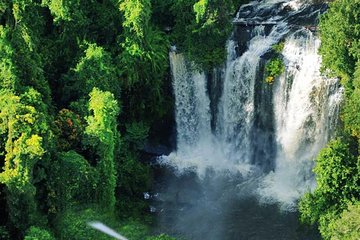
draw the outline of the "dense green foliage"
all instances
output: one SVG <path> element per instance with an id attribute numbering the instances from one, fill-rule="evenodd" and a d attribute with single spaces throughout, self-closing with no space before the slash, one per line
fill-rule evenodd
<path id="1" fill-rule="evenodd" d="M 158 236 L 149 236 L 149 227 L 140 222 L 135 220 L 131 220 L 119 222 L 112 216 L 101 211 L 97 210 L 93 207 L 82 210 L 74 210 L 66 211 L 59 215 L 56 221 L 56 226 L 57 236 L 62 240 L 72 239 L 77 240 L 109 240 L 114 238 L 105 235 L 93 229 L 86 224 L 89 222 L 100 221 L 110 227 L 119 232 L 130 240 L 158 240 L 175 240 L 175 239 L 163 234 Z"/>
<path id="2" fill-rule="evenodd" d="M 320 50 L 320 52 L 323 58 L 323 66 L 330 71 L 330 75 L 342 77 L 344 81 L 348 81 L 353 76 L 355 65 L 360 56 L 360 47 L 359 43 L 360 35 L 359 29 L 360 25 L 360 14 L 359 16 L 360 3 L 355 0 L 336 0 L 330 4 L 330 10 L 322 17 L 320 27 L 322 44 Z"/>
<path id="3" fill-rule="evenodd" d="M 100 221 L 112 227 L 117 228 L 113 217 L 109 215 L 96 210 L 92 208 L 87 208 L 83 210 L 69 210 L 59 214 L 56 220 L 56 232 L 59 240 L 64 240 L 68 239 L 81 240 L 108 240 L 113 239 L 93 229 L 86 224 L 89 222 L 95 221 Z"/>
<path id="4" fill-rule="evenodd" d="M 284 48 L 285 44 L 285 43 L 286 42 L 283 41 L 279 42 L 279 43 L 272 46 L 272 48 L 275 52 L 277 54 L 281 54 Z"/>
<path id="5" fill-rule="evenodd" d="M 142 152 L 150 136 L 157 136 L 156 125 L 163 119 L 172 117 L 173 100 L 170 90 L 168 50 L 173 44 L 200 68 L 208 72 L 223 63 L 226 55 L 225 44 L 231 33 L 231 19 L 243 0 L 117 0 L 88 1 L 84 0 L 36 0 L 18 1 L 0 0 L 0 134 L 1 196 L 5 196 L 6 206 L 0 206 L 8 221 L 6 226 L 0 226 L 0 239 L 97 239 L 110 239 L 105 235 L 90 228 L 86 222 L 97 220 L 104 222 L 132 240 L 172 240 L 168 235 L 149 236 L 149 227 L 143 222 L 147 217 L 148 205 L 142 199 L 142 193 L 149 190 L 151 183 L 151 169 L 149 165 L 141 161 Z M 320 50 L 323 60 L 323 73 L 341 78 L 346 94 L 341 116 L 343 125 L 338 138 L 332 141 L 319 153 L 314 171 L 318 185 L 314 192 L 306 194 L 299 204 L 302 221 L 311 224 L 318 224 L 322 236 L 327 239 L 359 239 L 360 165 L 359 155 L 360 123 L 360 4 L 358 0 L 336 0 L 331 3 L 328 11 L 321 19 L 320 27 L 322 44 Z M 270 83 L 285 70 L 280 54 L 285 44 L 281 43 L 272 47 L 276 56 L 265 65 L 266 81 Z"/>
<path id="6" fill-rule="evenodd" d="M 265 81 L 270 84 L 272 84 L 275 78 L 281 75 L 285 70 L 285 65 L 282 59 L 278 57 L 274 57 L 276 58 L 272 58 L 269 62 L 268 61 L 265 67 L 266 76 Z"/>
<path id="7" fill-rule="evenodd" d="M 0 193 L 7 205 L 1 207 L 1 212 L 7 214 L 3 219 L 8 222 L 6 226 L 0 226 L 0 236 L 4 239 L 85 239 L 109 239 L 86 225 L 87 221 L 100 220 L 122 232 L 131 239 L 174 239 L 165 235 L 149 237 L 149 228 L 141 222 L 147 218 L 148 205 L 142 198 L 142 193 L 149 190 L 152 181 L 150 165 L 140 161 L 142 152 L 149 137 L 157 136 L 159 122 L 172 118 L 173 97 L 170 90 L 168 50 L 174 44 L 202 69 L 208 70 L 222 63 L 225 57 L 225 45 L 231 31 L 231 18 L 242 1 L 234 0 L 221 1 L 217 0 L 196 1 L 172 0 L 104 0 L 100 1 L 70 0 L 15 1 L 1 0 L 0 5 L 0 135 L 3 140 L 0 144 L 1 186 Z M 127 221 L 128 216 L 135 220 Z"/>
<path id="8" fill-rule="evenodd" d="M 348 142 L 342 139 L 337 139 L 330 142 L 326 148 L 322 149 L 316 161 L 316 166 L 314 170 L 316 174 L 316 180 L 318 185 L 316 189 L 313 193 L 305 195 L 300 204 L 301 217 L 303 221 L 312 224 L 319 222 L 320 231 L 324 237 L 330 237 L 328 232 L 329 222 L 343 210 L 346 208 L 348 202 L 352 202 L 360 197 L 360 184 L 359 165 L 357 157 L 352 153 Z"/>
<path id="9" fill-rule="evenodd" d="M 35 176 L 33 174 L 36 166 L 40 160 L 45 161 L 49 160 L 46 153 L 48 142 L 52 141 L 50 136 L 46 113 L 46 108 L 42 102 L 40 93 L 30 87 L 24 94 L 17 96 L 11 90 L 5 89 L 0 90 L 0 117 L 1 121 L 0 128 L 0 134 L 5 137 L 6 141 L 4 150 L 5 154 L 5 163 L 4 170 L 0 175 L 0 182 L 6 184 L 7 196 L 7 200 L 10 220 L 20 229 L 24 231 L 32 224 L 39 221 L 39 217 L 37 209 L 35 183 L 40 180 L 43 176 L 39 175 Z"/>
<path id="10" fill-rule="evenodd" d="M 189 1 L 179 0 L 173 0 L 174 4 L 170 8 L 175 16 L 176 21 L 174 26 L 173 39 L 172 39 L 177 47 L 182 51 L 202 69 L 209 70 L 222 64 L 226 56 L 225 42 L 229 37 L 232 28 L 231 23 L 232 18 L 240 4 L 247 2 L 246 0 L 242 1 L 234 0 L 198 0 L 200 1 L 193 0 Z"/>
<path id="11" fill-rule="evenodd" d="M 93 197 L 95 190 L 98 186 L 99 174 L 94 167 L 90 166 L 87 160 L 83 156 L 72 150 L 73 151 L 59 153 L 56 157 L 56 161 L 52 165 L 52 170 L 49 174 L 48 181 L 49 181 L 48 186 L 49 193 L 48 197 L 49 213 L 55 214 L 63 211 L 70 207 L 77 206 L 81 204 L 88 204 Z"/>
<path id="12" fill-rule="evenodd" d="M 54 133 L 57 137 L 57 148 L 64 151 L 72 149 L 78 149 L 83 135 L 84 128 L 84 124 L 79 115 L 68 109 L 61 109 L 55 117 L 55 122 L 54 120 L 55 126 Z"/>
<path id="13" fill-rule="evenodd" d="M 104 91 L 110 91 L 119 96 L 120 94 L 120 88 L 116 69 L 116 65 L 114 64 L 110 54 L 102 47 L 100 47 L 95 44 L 88 44 L 83 54 L 79 61 L 76 65 L 74 69 L 71 69 L 69 73 L 64 77 L 64 81 L 66 81 L 64 92 L 66 95 L 61 97 L 65 100 L 70 100 L 73 96 L 82 97 L 86 97 L 93 88 L 96 87 Z"/>
<path id="14" fill-rule="evenodd" d="M 360 237 L 360 204 L 359 202 L 355 204 L 349 204 L 347 209 L 346 209 L 341 213 L 340 218 L 337 219 L 330 222 L 328 230 L 330 230 L 329 231 L 328 235 L 331 236 L 331 239 L 336 240 L 348 240 L 359 239 Z"/>
<path id="15" fill-rule="evenodd" d="M 119 139 L 119 134 L 117 130 L 117 117 L 119 112 L 119 108 L 117 102 L 114 97 L 110 92 L 102 92 L 95 87 L 90 94 L 89 110 L 94 114 L 86 118 L 88 125 L 86 128 L 85 133 L 89 136 L 89 140 L 91 147 L 96 148 L 96 152 L 99 158 L 97 166 L 98 169 L 99 179 L 97 191 L 97 199 L 102 208 L 110 211 L 114 211 L 115 203 L 116 174 L 115 167 L 115 147 Z"/>
<path id="16" fill-rule="evenodd" d="M 345 89 L 345 98 L 342 110 L 341 117 L 343 124 L 340 134 L 348 137 L 342 137 L 332 141 L 320 153 L 316 161 L 315 173 L 318 186 L 313 193 L 307 193 L 300 202 L 301 219 L 305 222 L 311 224 L 318 224 L 320 232 L 325 239 L 359 239 L 359 219 L 360 185 L 360 158 L 359 154 L 360 124 L 360 47 L 359 43 L 360 35 L 360 2 L 355 0 L 336 0 L 331 3 L 328 12 L 322 16 L 320 26 L 322 44 L 320 50 L 323 60 L 323 72 L 331 76 L 339 77 Z"/>
<path id="17" fill-rule="evenodd" d="M 8 231 L 5 226 L 0 226 L 0 239 L 5 240 L 10 240 L 10 235 Z"/>
<path id="18" fill-rule="evenodd" d="M 282 74 L 285 70 L 285 65 L 281 54 L 285 44 L 284 42 L 279 42 L 279 43 L 272 46 L 272 49 L 274 53 L 272 58 L 268 61 L 266 62 L 265 69 L 265 82 L 269 84 L 272 84 L 276 78 Z"/>
<path id="19" fill-rule="evenodd" d="M 347 88 L 347 97 L 342 115 L 345 125 L 345 130 L 351 134 L 359 139 L 360 139 L 360 84 L 360 58 L 357 65 L 356 70 L 356 71 L 352 80 L 353 81 L 348 81 L 355 87 L 351 88 Z"/>
<path id="20" fill-rule="evenodd" d="M 36 227 L 30 227 L 30 228 L 27 232 L 25 237 L 24 240 L 55 240 L 51 233 L 50 233 L 46 230 Z"/>

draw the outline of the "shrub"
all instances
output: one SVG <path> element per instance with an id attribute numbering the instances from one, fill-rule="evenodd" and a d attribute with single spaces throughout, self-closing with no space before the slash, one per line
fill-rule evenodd
<path id="1" fill-rule="evenodd" d="M 268 62 L 265 67 L 266 75 L 265 82 L 271 84 L 273 83 L 275 78 L 279 76 L 285 71 L 285 67 L 284 63 L 282 59 L 278 57 L 275 57 Z"/>
<path id="2" fill-rule="evenodd" d="M 283 42 L 279 42 L 279 43 L 272 46 L 272 48 L 277 54 L 281 54 L 282 50 L 284 49 L 285 43 Z"/>
<path id="3" fill-rule="evenodd" d="M 47 231 L 47 230 L 32 226 L 33 227 L 30 227 L 26 234 L 24 240 L 55 240 L 55 239 L 50 232 Z"/>
<path id="4" fill-rule="evenodd" d="M 84 127 L 83 123 L 81 121 L 80 116 L 76 114 L 70 110 L 66 109 L 63 109 L 59 111 L 55 121 L 56 128 L 54 132 L 58 135 L 58 148 L 65 151 L 76 148 L 81 141 L 81 135 L 83 131 Z"/>
<path id="5" fill-rule="evenodd" d="M 127 222 L 122 226 L 121 225 L 119 232 L 123 235 L 130 240 L 142 240 L 146 239 L 147 234 L 149 230 L 147 226 L 144 225 L 137 221 L 131 220 Z"/>
<path id="6" fill-rule="evenodd" d="M 317 187 L 313 193 L 306 194 L 301 200 L 299 204 L 299 208 L 301 215 L 301 220 L 306 223 L 312 224 L 319 223 L 319 229 L 323 237 L 329 238 L 329 223 L 334 219 L 336 219 L 346 206 L 348 202 L 354 201 L 360 195 L 359 178 L 358 159 L 353 155 L 351 147 L 347 140 L 338 138 L 330 142 L 326 148 L 322 149 L 316 160 L 316 166 L 314 170 L 316 174 Z"/>
<path id="7" fill-rule="evenodd" d="M 94 201 L 93 197 L 97 183 L 98 178 L 97 173 L 94 168 L 91 167 L 84 157 L 74 151 L 70 151 L 68 152 L 63 152 L 58 155 L 57 161 L 53 163 L 50 174 L 49 173 L 51 185 L 49 193 L 50 212 L 54 213 L 61 211 L 70 206 L 77 205 L 81 203 L 88 203 Z"/>
<path id="8" fill-rule="evenodd" d="M 107 225 L 113 227 L 115 222 L 112 216 L 103 213 L 93 208 L 89 208 L 82 210 L 69 210 L 62 214 L 57 218 L 56 225 L 58 238 L 61 240 L 70 240 L 68 239 L 77 240 L 110 240 L 114 238 L 112 238 L 88 226 L 88 222 L 96 221 L 100 221 Z"/>
<path id="9" fill-rule="evenodd" d="M 347 209 L 343 212 L 342 213 L 339 218 L 329 224 L 329 236 L 330 234 L 332 240 L 351 240 L 360 239 L 360 202 L 359 202 L 355 204 L 349 204 Z"/>

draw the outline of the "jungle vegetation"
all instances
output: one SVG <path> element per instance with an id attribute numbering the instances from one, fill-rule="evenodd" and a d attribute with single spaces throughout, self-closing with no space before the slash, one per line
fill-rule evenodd
<path id="1" fill-rule="evenodd" d="M 147 203 L 142 200 L 142 193 L 151 189 L 152 171 L 148 164 L 141 160 L 142 150 L 148 141 L 162 141 L 158 133 L 160 127 L 172 121 L 173 105 L 168 55 L 169 47 L 173 44 L 200 68 L 208 70 L 221 64 L 225 58 L 225 43 L 232 29 L 230 21 L 239 6 L 245 1 L 237 0 L 33 0 L 0 0 L 0 239 L 50 240 L 55 239 L 109 239 L 86 225 L 86 221 L 100 220 L 117 230 L 130 239 L 169 240 L 174 238 L 164 235 L 150 236 L 149 227 L 152 220 L 148 213 Z M 323 73 L 333 77 L 339 77 L 345 89 L 345 98 L 341 116 L 342 124 L 337 137 L 319 154 L 314 171 L 318 185 L 315 191 L 306 195 L 299 203 L 301 218 L 305 223 L 317 225 L 324 239 L 358 239 L 360 222 L 360 158 L 359 154 L 360 134 L 360 3 L 356 0 L 334 0 L 320 22 L 321 46 L 320 53 L 323 59 Z M 269 76 L 279 74 L 283 66 L 276 60 L 268 68 Z"/>
<path id="2" fill-rule="evenodd" d="M 158 135 L 160 126 L 171 124 L 173 112 L 173 99 L 169 74 L 168 50 L 174 44 L 201 68 L 209 69 L 223 62 L 225 55 L 225 43 L 231 31 L 231 19 L 242 1 L 236 0 L 151 0 L 0 0 L 0 215 L 0 239 L 39 239 L 43 240 L 58 239 L 110 239 L 85 225 L 87 221 L 100 220 L 119 231 L 130 239 L 174 239 L 166 235 L 150 236 L 149 227 L 152 220 L 148 213 L 149 206 L 143 200 L 143 193 L 150 189 L 152 181 L 152 171 L 148 164 L 141 160 L 142 150 L 148 141 L 163 141 Z"/>

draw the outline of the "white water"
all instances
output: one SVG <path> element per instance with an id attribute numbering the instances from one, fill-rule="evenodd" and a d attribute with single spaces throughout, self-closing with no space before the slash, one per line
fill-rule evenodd
<path id="1" fill-rule="evenodd" d="M 320 75 L 321 58 L 317 53 L 320 42 L 312 33 L 306 30 L 299 30 L 286 39 L 284 50 L 282 52 L 286 66 L 286 71 L 276 82 L 274 88 L 274 105 L 277 151 L 276 166 L 275 170 L 266 177 L 259 191 L 264 201 L 278 201 L 285 204 L 285 207 L 292 207 L 295 202 L 301 195 L 315 187 L 315 182 L 311 172 L 313 165 L 313 160 L 319 151 L 326 143 L 329 139 L 331 132 L 337 123 L 339 105 L 341 101 L 342 90 L 336 87 L 336 79 L 326 79 Z"/>
<path id="2" fill-rule="evenodd" d="M 317 52 L 319 45 L 319 41 L 311 32 L 304 29 L 294 30 L 283 19 L 276 24 L 267 35 L 263 26 L 255 27 L 252 31 L 252 36 L 248 44 L 248 49 L 240 56 L 236 55 L 237 42 L 230 40 L 228 44 L 228 54 L 225 71 L 222 96 L 218 103 L 218 113 L 215 129 L 211 129 L 211 119 L 210 102 L 207 90 L 207 80 L 204 74 L 194 70 L 182 55 L 171 52 L 170 57 L 176 106 L 177 140 L 177 151 L 160 158 L 160 162 L 174 167 L 180 174 L 190 170 L 197 172 L 200 177 L 204 177 L 208 170 L 219 173 L 238 173 L 251 182 L 251 186 L 262 202 L 280 202 L 284 208 L 291 210 L 295 205 L 296 200 L 305 192 L 313 188 L 315 183 L 311 172 L 316 155 L 329 139 L 337 123 L 339 105 L 341 100 L 342 92 L 337 86 L 336 80 L 322 77 L 319 71 L 321 60 Z M 251 135 L 254 130 L 255 102 L 255 94 L 262 94 L 255 91 L 255 85 L 259 78 L 259 68 L 262 57 L 275 44 L 285 37 L 285 46 L 282 54 L 286 67 L 286 71 L 282 76 L 276 79 L 272 87 L 273 99 L 272 110 L 274 117 L 274 132 L 276 143 L 276 156 L 272 161 L 276 167 L 269 173 L 263 174 L 259 178 L 259 168 L 252 164 L 253 145 Z M 266 1 L 261 4 L 251 3 L 256 11 L 267 12 L 273 5 L 284 1 Z M 282 19 L 271 16 L 267 19 L 259 19 L 262 21 Z M 301 9 L 301 5 L 294 1 L 295 10 Z M 251 19 L 259 20 L 258 15 Z M 262 79 L 260 84 L 266 84 Z"/>
<path id="3" fill-rule="evenodd" d="M 218 124 L 219 129 L 218 136 L 221 140 L 227 158 L 236 163 L 250 163 L 251 147 L 250 133 L 253 127 L 254 107 L 254 90 L 255 82 L 261 57 L 264 53 L 270 49 L 272 45 L 279 41 L 280 37 L 287 32 L 286 24 L 278 24 L 271 32 L 268 36 L 265 36 L 264 27 L 260 26 L 254 28 L 254 36 L 250 41 L 248 50 L 240 57 L 234 59 L 235 44 L 231 41 L 228 45 L 228 57 L 224 85 L 223 95 L 219 105 L 220 118 Z"/>
<path id="4" fill-rule="evenodd" d="M 170 56 L 173 79 L 173 85 L 175 96 L 176 116 L 177 138 L 177 151 L 170 154 L 159 159 L 161 163 L 169 165 L 176 169 L 179 173 L 183 173 L 189 170 L 196 171 L 201 177 L 205 176 L 207 170 L 212 169 L 219 171 L 224 171 L 239 172 L 245 175 L 250 171 L 249 166 L 236 165 L 227 158 L 217 138 L 212 134 L 211 127 L 210 101 L 207 92 L 205 74 L 193 69 L 192 64 L 187 62 L 182 54 L 177 54 L 171 51 Z"/>
<path id="5" fill-rule="evenodd" d="M 173 79 L 173 85 L 175 96 L 176 116 L 177 138 L 177 151 L 165 157 L 160 158 L 160 162 L 170 165 L 175 168 L 181 173 L 188 170 L 193 170 L 198 172 L 200 176 L 204 176 L 207 169 L 228 169 L 223 153 L 218 145 L 216 140 L 213 136 L 211 129 L 210 101 L 206 89 L 206 79 L 204 74 L 192 69 L 192 64 L 187 62 L 182 54 L 177 54 L 171 51 L 170 56 Z"/>
<path id="6" fill-rule="evenodd" d="M 210 117 L 210 103 L 206 88 L 206 79 L 204 73 L 189 69 L 193 67 L 187 62 L 182 54 L 177 54 L 171 51 L 170 55 L 171 63 L 171 67 L 173 75 L 173 87 L 176 95 L 175 100 L 178 147 L 177 147 L 179 151 L 187 151 L 187 147 L 192 147 L 196 145 L 204 139 L 207 139 L 211 134 Z"/>

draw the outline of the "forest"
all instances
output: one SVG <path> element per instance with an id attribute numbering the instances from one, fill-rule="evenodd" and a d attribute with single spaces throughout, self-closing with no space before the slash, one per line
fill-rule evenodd
<path id="1" fill-rule="evenodd" d="M 149 210 L 149 204 L 144 200 L 143 193 L 151 190 L 155 173 L 151 165 L 144 159 L 145 149 L 149 144 L 166 144 L 174 123 L 174 98 L 170 71 L 169 50 L 173 45 L 200 69 L 208 73 L 226 61 L 226 43 L 233 29 L 232 21 L 238 10 L 248 0 L 26 0 L 0 0 L 0 239 L 50 240 L 59 239 L 98 240 L 111 238 L 89 227 L 87 222 L 95 220 L 101 221 L 131 240 L 171 240 L 175 238 L 164 233 L 154 235 L 150 227 L 155 221 Z M 319 31 L 321 41 L 322 71 L 324 75 L 339 78 L 345 90 L 340 117 L 341 123 L 334 138 L 318 154 L 314 170 L 317 186 L 315 190 L 306 194 L 299 202 L 300 220 L 306 226 L 318 228 L 323 239 L 360 239 L 360 7 L 359 0 L 333 0 L 320 20 Z M 284 65 L 276 58 L 273 65 L 283 71 Z M 269 70 L 270 83 L 280 73 Z"/>

